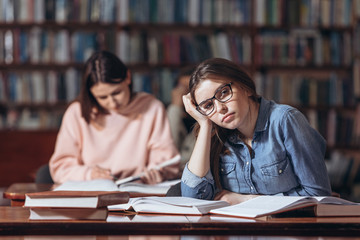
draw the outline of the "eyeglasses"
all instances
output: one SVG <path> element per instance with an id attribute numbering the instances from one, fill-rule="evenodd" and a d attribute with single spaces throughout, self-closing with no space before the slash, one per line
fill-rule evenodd
<path id="1" fill-rule="evenodd" d="M 231 98 L 233 95 L 232 89 L 231 86 L 232 83 L 227 83 L 229 84 L 224 85 L 216 90 L 216 91 L 213 97 L 203 101 L 199 104 L 196 107 L 197 111 L 206 116 L 212 113 L 213 112 L 215 107 L 214 100 L 215 99 L 222 103 L 224 103 L 231 99 Z"/>

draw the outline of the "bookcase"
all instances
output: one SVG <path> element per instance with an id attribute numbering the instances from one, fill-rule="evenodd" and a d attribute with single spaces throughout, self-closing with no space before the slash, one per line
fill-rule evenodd
<path id="1" fill-rule="evenodd" d="M 95 50 L 103 49 L 115 52 L 132 70 L 134 90 L 151 92 L 168 105 L 171 99 L 171 91 L 176 75 L 181 67 L 195 65 L 208 57 L 224 57 L 243 64 L 253 76 L 259 93 L 270 99 L 295 106 L 305 113 L 311 123 L 327 139 L 329 152 L 339 149 L 350 152 L 358 152 L 360 131 L 357 125 L 358 119 L 357 101 L 360 95 L 360 47 L 359 0 L 157 0 L 3 0 L 0 5 L 0 135 L 32 131 L 34 139 L 41 138 L 44 131 L 56 135 L 64 111 L 69 102 L 75 99 L 78 93 L 83 63 Z M 19 137 L 18 144 L 27 144 Z"/>

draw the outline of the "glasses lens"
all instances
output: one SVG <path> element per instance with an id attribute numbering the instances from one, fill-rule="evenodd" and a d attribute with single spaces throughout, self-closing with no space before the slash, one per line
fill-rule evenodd
<path id="1" fill-rule="evenodd" d="M 198 107 L 201 113 L 205 115 L 207 115 L 211 113 L 213 111 L 214 107 L 213 101 L 214 100 L 210 99 L 209 100 L 202 102 Z"/>
<path id="2" fill-rule="evenodd" d="M 222 102 L 226 102 L 228 100 L 232 97 L 232 93 L 230 85 L 227 85 L 225 86 L 218 91 L 216 92 L 215 97 L 218 101 Z"/>
<path id="3" fill-rule="evenodd" d="M 232 96 L 232 90 L 230 84 L 227 84 L 217 91 L 216 92 L 213 98 L 207 100 L 201 103 L 197 106 L 198 111 L 204 115 L 209 115 L 214 109 L 214 98 L 223 103 L 229 100 Z"/>

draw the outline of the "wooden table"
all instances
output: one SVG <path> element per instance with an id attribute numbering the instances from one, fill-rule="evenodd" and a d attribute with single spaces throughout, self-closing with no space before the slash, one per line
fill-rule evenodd
<path id="1" fill-rule="evenodd" d="M 11 206 L 24 206 L 25 196 L 26 193 L 37 192 L 52 190 L 53 184 L 46 184 L 26 183 L 14 183 L 16 184 L 12 184 L 9 188 L 7 188 L 3 194 L 4 198 L 10 199 L 11 201 Z"/>
<path id="2" fill-rule="evenodd" d="M 211 238 L 212 240 L 217 239 L 227 239 L 228 236 L 262 236 L 262 238 L 268 236 L 301 236 L 305 237 L 318 236 L 350 236 L 360 240 L 360 217 L 314 218 L 316 217 L 302 218 L 275 218 L 268 220 L 257 220 L 214 216 L 216 215 L 195 216 L 167 215 L 147 214 L 129 215 L 110 213 L 107 221 L 28 221 L 29 210 L 22 207 L 16 207 L 24 205 L 25 193 L 30 192 L 46 191 L 52 188 L 52 184 L 44 184 L 24 183 L 22 184 L 12 184 L 4 193 L 4 197 L 11 199 L 12 207 L 0 207 L 0 235 L 19 235 L 23 236 L 30 235 L 46 235 L 59 236 L 88 235 L 95 236 L 126 235 L 130 236 L 137 235 L 145 235 L 149 240 L 149 236 L 171 236 L 171 240 L 176 235 L 179 240 L 181 235 L 204 236 L 224 236 L 217 238 Z M 292 238 L 293 239 L 305 239 L 303 238 Z M 203 240 L 208 238 L 200 238 Z"/>
<path id="3" fill-rule="evenodd" d="M 220 217 L 212 215 L 196 216 L 144 214 L 133 215 L 115 214 L 110 213 L 108 219 L 112 218 L 111 222 L 103 221 L 28 221 L 29 209 L 21 207 L 0 207 L 0 235 L 15 236 L 40 235 L 65 236 L 77 236 L 81 235 L 94 236 L 128 235 L 147 236 L 165 235 L 170 236 L 215 236 L 298 236 L 309 237 L 320 236 L 355 237 L 360 237 L 360 218 L 356 217 L 346 218 L 278 218 L 265 221 L 248 219 Z"/>

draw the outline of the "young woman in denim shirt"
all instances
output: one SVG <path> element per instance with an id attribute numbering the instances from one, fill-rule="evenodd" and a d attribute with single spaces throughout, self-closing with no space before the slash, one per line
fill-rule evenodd
<path id="1" fill-rule="evenodd" d="M 310 126 L 304 115 L 299 111 L 291 106 L 278 104 L 257 95 L 254 82 L 246 72 L 238 65 L 225 59 L 215 58 L 205 61 L 199 65 L 192 75 L 189 85 L 190 93 L 182 97 L 187 112 L 197 121 L 197 138 L 193 153 L 183 172 L 181 187 L 182 195 L 194 198 L 224 200 L 233 204 L 241 202 L 260 195 L 312 195 L 317 196 L 331 195 L 331 189 L 324 160 L 326 143 L 322 136 Z"/>

